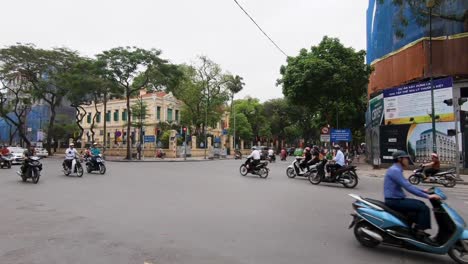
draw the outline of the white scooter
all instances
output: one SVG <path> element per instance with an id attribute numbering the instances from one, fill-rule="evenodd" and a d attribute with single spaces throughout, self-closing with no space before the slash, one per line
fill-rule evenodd
<path id="1" fill-rule="evenodd" d="M 66 176 L 68 176 L 73 173 L 77 173 L 75 174 L 79 177 L 82 177 L 84 172 L 83 168 L 81 164 L 82 160 L 78 157 L 76 157 L 72 160 L 72 164 L 70 169 L 64 161 L 63 166 L 63 171 Z"/>
<path id="2" fill-rule="evenodd" d="M 297 155 L 291 165 L 289 165 L 286 171 L 286 175 L 290 178 L 301 177 L 308 177 L 308 173 L 306 172 L 309 172 L 312 166 L 315 168 L 315 166 L 309 164 L 304 168 L 301 167 L 300 164 L 302 162 L 303 158 L 298 156 Z"/>

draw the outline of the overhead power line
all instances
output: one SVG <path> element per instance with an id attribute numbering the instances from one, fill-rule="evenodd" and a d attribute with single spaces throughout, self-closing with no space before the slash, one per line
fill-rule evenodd
<path id="1" fill-rule="evenodd" d="M 249 18 L 256 26 L 270 41 L 279 51 L 287 57 L 288 56 L 273 40 L 258 24 L 253 18 L 240 4 L 237 0 L 234 0 L 234 1 L 238 6 Z"/>

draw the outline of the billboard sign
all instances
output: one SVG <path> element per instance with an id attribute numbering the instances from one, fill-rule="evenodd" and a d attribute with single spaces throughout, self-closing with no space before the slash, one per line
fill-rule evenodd
<path id="1" fill-rule="evenodd" d="M 384 94 L 380 94 L 369 100 L 370 121 L 370 125 L 371 127 L 375 127 L 381 125 L 383 119 L 384 113 Z"/>
<path id="2" fill-rule="evenodd" d="M 351 131 L 350 129 L 332 129 L 331 132 L 331 138 L 330 138 L 332 142 L 350 142 L 352 138 Z"/>
<path id="3" fill-rule="evenodd" d="M 156 137 L 153 135 L 145 135 L 144 138 L 144 143 L 155 143 L 156 141 Z"/>
<path id="4" fill-rule="evenodd" d="M 421 82 L 409 84 L 393 88 L 383 90 L 384 98 L 385 124 L 388 125 L 407 124 L 418 123 L 427 123 L 431 122 L 431 81 L 424 81 L 426 82 Z M 455 120 L 454 112 L 452 106 L 448 106 L 442 101 L 453 98 L 452 91 L 453 81 L 451 77 L 434 80 L 434 104 L 436 116 L 439 116 L 438 122 L 447 122 Z"/>

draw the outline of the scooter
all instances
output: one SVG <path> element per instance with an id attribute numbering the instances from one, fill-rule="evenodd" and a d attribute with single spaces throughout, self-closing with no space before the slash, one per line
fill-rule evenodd
<path id="1" fill-rule="evenodd" d="M 366 247 L 373 248 L 381 244 L 434 254 L 442 255 L 447 254 L 455 261 L 460 264 L 468 264 L 468 230 L 462 217 L 446 203 L 447 197 L 441 189 L 434 187 L 428 190 L 430 194 L 436 194 L 441 197 L 441 200 L 431 200 L 436 221 L 439 227 L 438 233 L 430 244 L 426 241 L 417 238 L 414 234 L 412 228 L 412 223 L 406 216 L 387 207 L 384 202 L 363 197 L 353 194 L 349 195 L 357 200 L 353 204 L 353 208 L 355 212 L 349 229 L 354 228 L 354 233 L 355 237 L 359 243 Z"/>
<path id="2" fill-rule="evenodd" d="M 454 176 L 455 170 L 453 168 L 446 171 L 439 172 L 433 175 L 428 177 L 428 180 L 424 180 L 425 176 L 424 175 L 424 169 L 425 167 L 421 165 L 418 169 L 414 170 L 413 173 L 408 179 L 409 182 L 414 185 L 417 185 L 422 182 L 425 183 L 433 183 L 440 184 L 446 187 L 453 187 L 457 185 L 455 174 Z"/>
<path id="3" fill-rule="evenodd" d="M 238 150 L 236 150 L 235 153 L 235 160 L 242 159 L 242 153 Z"/>
<path id="4" fill-rule="evenodd" d="M 5 168 L 5 167 L 9 169 L 11 168 L 12 164 L 12 156 L 11 154 L 9 155 L 0 155 L 0 166 L 1 168 Z"/>
<path id="5" fill-rule="evenodd" d="M 67 166 L 67 165 L 64 161 L 63 166 L 63 171 L 65 175 L 65 176 L 69 176 L 70 174 L 75 173 L 78 177 L 82 177 L 84 172 L 83 167 L 82 167 L 80 158 L 76 157 L 72 160 L 71 168 Z"/>
<path id="6" fill-rule="evenodd" d="M 260 162 L 257 166 L 253 167 L 251 164 L 251 158 L 248 158 L 245 163 L 243 163 L 240 167 L 240 175 L 245 176 L 249 173 L 254 174 L 252 175 L 257 175 L 261 178 L 267 178 L 269 173 L 269 168 L 267 167 L 268 163 L 267 161 L 260 161 Z"/>
<path id="7" fill-rule="evenodd" d="M 101 174 L 105 174 L 106 170 L 105 162 L 103 158 L 102 154 L 98 154 L 100 155 L 95 156 L 93 162 L 93 157 L 91 156 L 85 156 L 86 165 L 86 169 L 87 173 L 92 173 L 93 171 L 97 171 Z"/>
<path id="8" fill-rule="evenodd" d="M 307 177 L 307 175 L 306 174 L 309 169 L 308 167 L 302 168 L 300 165 L 303 159 L 302 157 L 296 156 L 294 160 L 291 165 L 289 165 L 286 171 L 286 175 L 290 178 L 295 178 L 296 176 L 301 177 Z"/>
<path id="9" fill-rule="evenodd" d="M 27 164 L 27 166 L 25 171 L 23 174 L 20 170 L 16 173 L 21 177 L 23 182 L 27 182 L 27 179 L 31 178 L 33 183 L 36 184 L 38 183 L 40 178 L 42 169 L 42 165 L 40 161 L 39 162 L 40 158 L 35 156 L 31 156 L 26 160 Z"/>
<path id="10" fill-rule="evenodd" d="M 309 182 L 315 185 L 322 183 L 320 182 L 335 183 L 342 184 L 346 188 L 355 188 L 358 184 L 358 180 L 359 182 L 358 176 L 356 172 L 356 166 L 350 166 L 346 165 L 338 169 L 331 169 L 329 177 L 326 175 L 325 170 L 326 163 L 329 162 L 325 159 L 319 163 L 316 170 L 311 172 L 307 174 Z"/>
<path id="11" fill-rule="evenodd" d="M 268 160 L 270 163 L 274 163 L 276 160 L 276 155 L 274 154 L 272 155 L 268 155 Z"/>

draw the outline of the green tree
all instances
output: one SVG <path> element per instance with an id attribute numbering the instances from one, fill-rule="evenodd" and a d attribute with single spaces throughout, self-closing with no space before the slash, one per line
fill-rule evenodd
<path id="1" fill-rule="evenodd" d="M 244 140 L 251 140 L 253 136 L 252 128 L 246 116 L 242 113 L 236 113 L 236 122 L 237 122 L 235 134 L 237 138 Z M 230 126 L 229 131 L 229 132 L 232 136 L 234 133 L 234 126 Z M 231 115 L 230 120 L 231 123 L 235 122 L 234 121 L 234 115 Z"/>
<path id="2" fill-rule="evenodd" d="M 131 112 L 130 98 L 138 91 L 147 87 L 158 74 L 164 66 L 168 64 L 168 62 L 160 58 L 161 51 L 153 49 L 149 50 L 133 47 L 119 47 L 104 52 L 97 55 L 98 61 L 102 62 L 105 66 L 106 74 L 107 79 L 117 84 L 122 91 L 126 99 L 127 108 L 129 112 L 128 114 L 127 135 L 130 135 L 131 123 Z M 131 146 L 130 137 L 127 137 L 127 148 L 126 159 L 131 160 Z"/>
<path id="3" fill-rule="evenodd" d="M 132 119 L 133 120 L 131 126 L 139 129 L 140 133 L 140 136 L 139 141 L 141 145 L 143 142 L 143 135 L 142 131 L 146 124 L 146 121 L 149 115 L 148 112 L 148 105 L 143 100 L 141 96 L 139 96 L 136 101 L 131 107 Z"/>
<path id="4" fill-rule="evenodd" d="M 366 88 L 371 70 L 370 66 L 365 63 L 365 51 L 356 51 L 352 48 L 345 48 L 337 38 L 324 37 L 319 46 L 313 46 L 310 50 L 302 49 L 298 56 L 287 58 L 287 65 L 281 67 L 280 72 L 282 77 L 277 83 L 283 86 L 283 92 L 289 101 L 307 110 L 306 122 L 312 122 L 318 127 L 324 124 L 335 124 L 340 127 L 347 127 L 362 130 L 364 125 L 363 119 L 365 110 L 365 103 L 363 99 L 366 94 Z"/>

